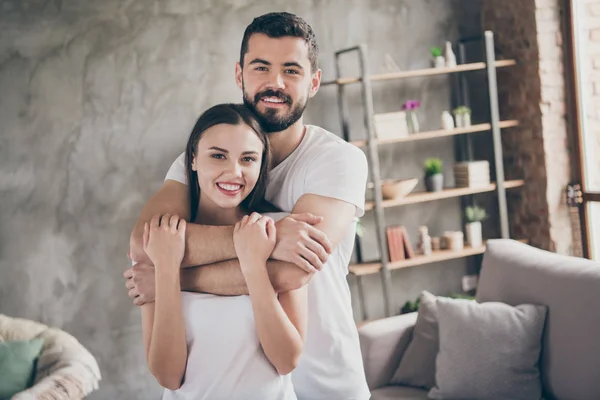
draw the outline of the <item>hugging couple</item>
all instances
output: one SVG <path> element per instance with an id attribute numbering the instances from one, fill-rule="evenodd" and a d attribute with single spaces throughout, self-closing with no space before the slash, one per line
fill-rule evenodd
<path id="1" fill-rule="evenodd" d="M 141 308 L 145 353 L 149 369 L 164 390 L 163 399 L 243 400 L 367 400 L 369 396 L 346 277 L 353 248 L 357 217 L 363 215 L 368 163 L 362 151 L 322 128 L 302 123 L 307 101 L 318 92 L 322 73 L 317 64 L 318 48 L 313 31 L 304 20 L 290 13 L 271 13 L 255 18 L 245 31 L 234 78 L 243 93 L 243 104 L 219 104 L 202 113 L 191 132 L 185 152 L 174 161 L 160 190 L 145 204 L 131 236 L 130 257 L 135 265 L 124 273 L 129 294 Z"/>

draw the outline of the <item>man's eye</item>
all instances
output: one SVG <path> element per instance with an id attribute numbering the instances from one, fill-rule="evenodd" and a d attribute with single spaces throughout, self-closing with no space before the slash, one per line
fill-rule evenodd
<path id="1" fill-rule="evenodd" d="M 297 70 L 289 69 L 285 71 L 286 73 L 291 74 L 296 74 L 296 75 L 300 73 Z"/>
<path id="2" fill-rule="evenodd" d="M 223 154 L 215 153 L 217 154 L 212 154 L 211 157 L 217 159 L 225 159 L 225 156 Z"/>
<path id="3" fill-rule="evenodd" d="M 260 71 L 267 71 L 267 68 L 263 66 L 258 66 L 260 67 L 256 67 L 255 70 Z"/>

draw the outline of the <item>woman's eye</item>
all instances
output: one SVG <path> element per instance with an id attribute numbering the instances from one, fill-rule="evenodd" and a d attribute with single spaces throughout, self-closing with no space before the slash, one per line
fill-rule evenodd
<path id="1" fill-rule="evenodd" d="M 222 154 L 221 154 L 215 153 L 217 154 L 212 154 L 211 157 L 217 159 L 225 159 L 225 156 Z"/>
<path id="2" fill-rule="evenodd" d="M 244 157 L 242 160 L 245 162 L 256 162 L 256 158 L 252 157 Z"/>

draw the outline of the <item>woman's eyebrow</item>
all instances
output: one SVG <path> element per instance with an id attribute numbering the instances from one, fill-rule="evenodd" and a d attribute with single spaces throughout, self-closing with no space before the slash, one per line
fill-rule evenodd
<path id="1" fill-rule="evenodd" d="M 225 149 L 214 146 L 212 147 L 210 147 L 209 150 L 215 150 L 220 151 L 225 153 L 229 153 L 229 151 Z"/>

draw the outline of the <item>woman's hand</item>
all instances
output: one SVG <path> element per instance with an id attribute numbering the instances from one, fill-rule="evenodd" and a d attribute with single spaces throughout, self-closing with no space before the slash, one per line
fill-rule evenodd
<path id="1" fill-rule="evenodd" d="M 262 216 L 258 213 L 254 213 L 249 216 L 245 216 L 241 221 L 237 222 L 234 228 L 234 244 L 236 252 L 241 265 L 242 271 L 245 275 L 253 268 L 266 268 L 266 262 L 272 253 L 276 242 L 276 230 L 274 222 L 270 217 Z"/>
<path id="2" fill-rule="evenodd" d="M 154 265 L 157 271 L 167 269 L 175 269 L 179 271 L 184 254 L 185 246 L 185 239 L 186 221 L 175 215 L 164 214 L 166 215 L 155 215 L 149 223 L 145 223 L 144 229 L 143 244 L 144 250 Z"/>

